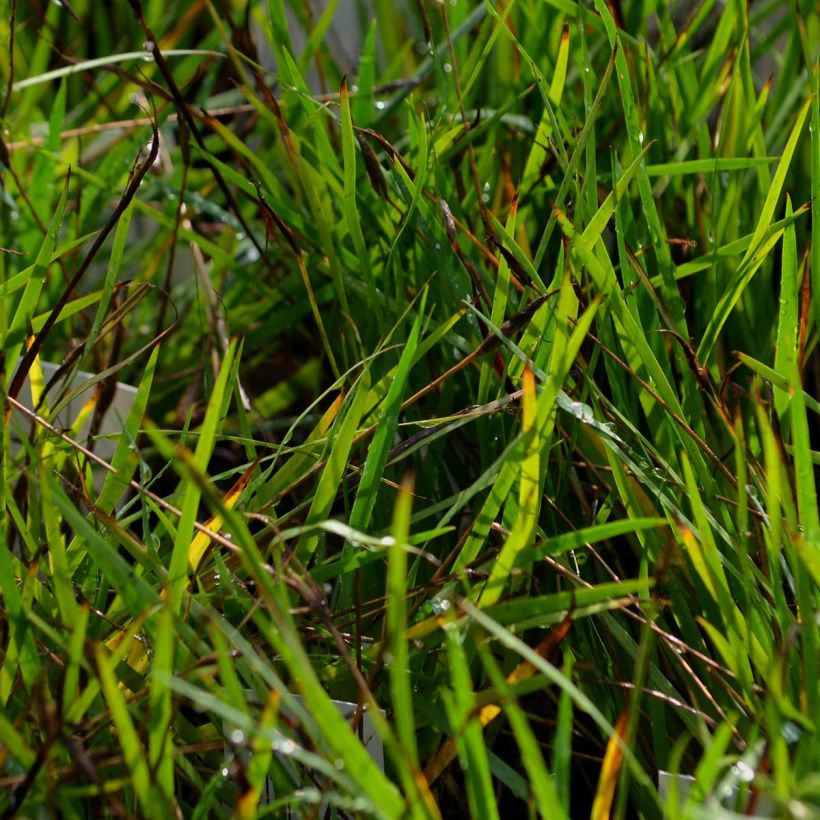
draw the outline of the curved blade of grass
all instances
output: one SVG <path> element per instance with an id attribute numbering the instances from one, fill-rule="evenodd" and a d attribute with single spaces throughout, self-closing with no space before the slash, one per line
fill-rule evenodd
<path id="1" fill-rule="evenodd" d="M 111 661 L 101 646 L 96 646 L 95 653 L 97 672 L 101 690 L 109 708 L 112 721 L 117 730 L 118 740 L 134 784 L 134 790 L 143 811 L 150 816 L 158 809 L 157 789 L 154 785 L 140 740 L 128 710 L 128 705 L 118 683 Z M 160 798 L 159 805 L 163 805 L 167 802 Z"/>
<path id="2" fill-rule="evenodd" d="M 7 643 L 4 654 L 0 661 L 0 704 L 6 704 L 14 688 L 19 674 L 26 689 L 33 685 L 42 668 L 40 654 L 27 618 L 28 605 L 18 585 L 18 579 L 24 575 L 23 566 L 5 545 L 5 540 L 0 547 L 0 589 L 7 622 Z M 18 532 L 25 533 L 26 528 L 11 494 L 5 495 L 8 489 L 4 480 L 0 489 L 3 500 L 2 519 L 4 536 L 12 520 L 17 526 Z M 9 446 L 5 443 L 3 452 L 0 456 L 0 479 L 5 477 Z M 4 425 L 4 435 L 8 435 L 10 425 Z"/>
<path id="3" fill-rule="evenodd" d="M 660 270 L 663 296 L 677 332 L 685 334 L 684 304 L 675 282 L 673 265 L 664 229 L 659 216 L 645 164 L 641 163 L 637 170 L 637 183 L 643 210 L 654 252 Z M 630 69 L 620 33 L 617 29 L 609 8 L 602 0 L 594 0 L 594 6 L 600 15 L 615 57 L 615 63 L 626 127 L 632 156 L 639 157 L 645 139 L 634 93 Z"/>
<path id="4" fill-rule="evenodd" d="M 614 190 L 610 192 L 595 214 L 585 228 L 580 237 L 580 241 L 584 242 L 587 247 L 594 248 L 602 233 L 615 211 L 616 205 L 624 196 L 631 181 L 640 170 L 643 162 L 652 145 L 650 142 L 641 150 L 619 178 Z"/>
<path id="5" fill-rule="evenodd" d="M 614 728 L 590 699 L 558 670 L 520 639 L 498 624 L 484 612 L 466 600 L 461 603 L 468 617 L 476 622 L 488 632 L 497 638 L 502 645 L 510 649 L 532 664 L 535 669 L 546 677 L 551 683 L 569 694 L 578 710 L 585 712 L 608 738 L 616 734 Z M 650 779 L 630 749 L 622 746 L 622 752 L 633 776 L 647 789 L 650 796 L 657 805 L 658 799 L 657 792 Z"/>
<path id="6" fill-rule="evenodd" d="M 167 682 L 167 678 L 172 675 L 174 664 L 174 645 L 178 635 L 174 617 L 170 608 L 164 607 L 157 615 L 155 619 L 156 624 L 149 693 L 150 717 L 147 724 L 148 738 L 148 759 L 151 770 L 161 791 L 167 795 L 174 795 L 174 765 L 172 715 L 172 691 Z"/>
<path id="7" fill-rule="evenodd" d="M 506 258 L 502 255 L 500 260 L 496 277 L 496 285 L 492 297 L 491 320 L 497 327 L 502 324 L 506 315 L 510 284 L 510 269 Z M 492 373 L 492 364 L 486 360 L 482 365 L 477 402 L 482 405 L 487 401 Z M 517 218 L 518 201 L 517 194 L 511 203 L 504 232 L 509 236 L 514 235 Z"/>
<path id="8" fill-rule="evenodd" d="M 520 187 L 525 192 L 529 191 L 532 185 L 539 180 L 541 169 L 548 158 L 548 148 L 553 127 L 552 122 L 551 111 L 545 107 L 526 161 Z M 555 107 L 559 107 L 566 80 L 570 44 L 569 29 L 565 24 L 563 30 L 555 67 L 548 95 L 549 99 Z"/>
<path id="9" fill-rule="evenodd" d="M 548 625 L 562 619 L 572 611 L 575 622 L 584 617 L 584 609 L 590 614 L 596 611 L 604 611 L 599 605 L 611 606 L 613 608 L 623 606 L 625 601 L 647 595 L 655 584 L 652 578 L 637 578 L 572 589 L 547 595 L 527 597 L 520 596 L 503 601 L 483 610 L 499 624 L 524 629 Z"/>
<path id="10" fill-rule="evenodd" d="M 534 377 L 531 368 L 526 366 L 522 378 L 522 425 L 524 453 L 520 465 L 520 480 L 517 518 L 512 530 L 493 566 L 487 583 L 481 594 L 482 605 L 486 608 L 499 599 L 514 567 L 518 554 L 533 538 L 540 508 L 539 488 L 540 458 L 541 445 L 540 430 L 536 425 L 537 405 Z M 540 398 L 547 394 L 546 389 Z"/>
<path id="11" fill-rule="evenodd" d="M 238 356 L 236 340 L 232 340 L 222 363 L 216 380 L 211 391 L 204 419 L 193 457 L 189 463 L 180 459 L 173 462 L 174 468 L 183 478 L 193 469 L 201 475 L 206 475 L 209 461 L 226 412 L 231 393 L 228 389 L 228 379 L 233 368 L 234 359 Z M 177 527 L 169 569 L 168 588 L 173 613 L 179 613 L 188 577 L 188 555 L 194 536 L 194 525 L 197 517 L 201 495 L 200 484 L 196 481 L 187 481 L 181 508 L 182 513 Z"/>
<path id="12" fill-rule="evenodd" d="M 555 786 L 563 814 L 569 817 L 571 792 L 570 785 L 572 750 L 573 720 L 573 703 L 570 693 L 566 690 L 561 690 L 559 697 L 555 731 L 553 739 L 552 767 Z M 572 651 L 565 651 L 564 656 L 564 663 L 561 671 L 565 679 L 571 680 L 573 668 L 573 655 Z"/>
<path id="13" fill-rule="evenodd" d="M 354 121 L 361 127 L 368 127 L 375 116 L 376 109 L 374 97 L 377 64 L 376 59 L 376 40 L 377 26 L 375 18 L 370 23 L 366 32 L 359 61 L 357 79 L 358 90 L 352 102 L 352 113 Z"/>
<path id="14" fill-rule="evenodd" d="M 126 52 L 78 62 L 61 68 L 46 72 L 15 82 L 11 88 L 15 93 L 36 85 L 46 83 L 74 74 L 124 62 L 136 61 L 153 62 L 152 52 L 144 51 Z M 224 54 L 217 51 L 176 49 L 162 51 L 163 57 L 205 56 L 224 58 Z"/>
<path id="15" fill-rule="evenodd" d="M 523 549 L 518 555 L 516 566 L 526 566 L 546 556 L 555 556 L 588 544 L 592 544 L 629 534 L 668 525 L 668 520 L 660 518 L 630 518 L 611 521 L 545 539 L 537 546 Z"/>
<path id="16" fill-rule="evenodd" d="M 88 556 L 102 571 L 108 583 L 121 595 L 133 617 L 139 617 L 159 602 L 159 596 L 153 587 L 119 554 L 116 544 L 112 544 L 91 525 L 63 491 L 56 477 L 49 474 L 48 479 L 53 500 L 66 522 L 72 529 Z"/>
<path id="17" fill-rule="evenodd" d="M 305 444 L 306 452 L 295 452 L 290 458 L 280 469 L 273 472 L 276 466 L 276 461 L 271 468 L 272 476 L 263 473 L 266 483 L 262 491 L 263 495 L 262 499 L 263 503 L 267 498 L 275 499 L 283 493 L 318 460 L 318 456 L 311 455 L 309 445 L 317 445 L 326 436 L 342 407 L 346 394 L 342 392 L 336 396 L 306 439 Z M 286 436 L 285 444 L 290 436 Z"/>
<path id="18" fill-rule="evenodd" d="M 788 394 L 790 388 L 789 377 L 771 368 L 742 352 L 737 352 L 737 358 L 751 370 L 756 373 L 784 393 Z M 805 407 L 820 415 L 820 401 L 814 398 L 804 390 L 801 390 Z"/>
<path id="19" fill-rule="evenodd" d="M 57 601 L 59 614 L 62 623 L 67 626 L 73 623 L 75 610 L 77 606 L 74 595 L 66 552 L 66 546 L 60 520 L 51 497 L 50 483 L 54 478 L 51 465 L 46 462 L 41 465 L 40 478 L 41 507 L 43 534 L 49 546 L 49 568 L 55 597 Z"/>
<path id="20" fill-rule="evenodd" d="M 198 530 L 189 547 L 187 555 L 190 569 L 192 573 L 197 572 L 207 551 L 213 542 L 210 533 L 219 533 L 223 527 L 224 521 L 223 517 L 217 513 L 208 520 L 205 525 L 208 532 Z M 228 510 L 233 509 L 242 496 L 257 469 L 257 464 L 254 462 L 242 473 L 234 484 L 226 493 L 221 502 L 222 506 Z"/>
<path id="21" fill-rule="evenodd" d="M 354 389 L 354 396 L 350 397 L 347 410 L 334 423 L 333 440 L 329 456 L 320 476 L 305 523 L 308 527 L 328 517 L 344 473 L 347 468 L 350 451 L 356 432 L 365 412 L 370 383 L 369 370 L 365 369 Z M 307 564 L 318 546 L 320 534 L 310 531 L 299 539 L 295 552 L 298 559 L 303 565 Z"/>
<path id="22" fill-rule="evenodd" d="M 407 628 L 406 585 L 407 559 L 405 547 L 410 528 L 410 516 L 412 504 L 412 479 L 408 477 L 403 481 L 395 506 L 392 529 L 393 543 L 388 564 L 386 625 L 387 643 L 392 658 L 389 666 L 391 699 L 394 709 L 397 737 L 411 769 L 418 769 L 418 755 L 410 680 L 409 657 L 406 634 Z"/>
<path id="23" fill-rule="evenodd" d="M 707 157 L 707 158 L 650 164 L 646 166 L 647 173 L 650 177 L 659 176 L 670 176 L 696 174 L 705 174 L 722 171 L 743 171 L 755 168 L 766 167 L 778 161 L 779 157 Z"/>
<path id="24" fill-rule="evenodd" d="M 796 370 L 797 340 L 799 321 L 799 299 L 798 266 L 795 228 L 793 222 L 784 230 L 781 266 L 781 277 L 777 338 L 775 353 L 774 369 L 780 373 L 791 375 Z M 776 411 L 782 425 L 785 420 L 785 415 L 789 402 L 788 395 L 779 390 L 775 390 L 774 400 Z M 793 217 L 791 199 L 787 193 L 786 218 Z"/>
<path id="25" fill-rule="evenodd" d="M 497 663 L 484 642 L 480 641 L 476 643 L 478 652 L 493 688 L 497 694 L 505 715 L 509 722 L 521 753 L 522 762 L 529 779 L 528 784 L 536 803 L 538 810 L 543 818 L 554 818 L 558 820 L 568 815 L 562 807 L 555 789 L 553 778 L 547 769 L 537 740 L 531 728 L 524 710 L 515 700 L 510 689 L 509 680 L 505 680 Z"/>
<path id="26" fill-rule="evenodd" d="M 748 248 L 732 281 L 722 295 L 705 330 L 697 351 L 697 358 L 703 364 L 709 359 L 720 331 L 753 275 L 765 257 L 765 253 L 774 244 L 771 239 L 765 242 L 765 237 L 781 194 L 792 159 L 796 150 L 802 129 L 812 104 L 812 99 L 808 99 L 799 113 L 782 154 L 765 201 L 762 208 Z"/>
<path id="27" fill-rule="evenodd" d="M 115 472 L 106 475 L 96 503 L 97 507 L 106 513 L 110 513 L 125 490 L 137 467 L 137 460 L 134 456 L 133 445 L 137 438 L 140 426 L 150 397 L 159 351 L 158 347 L 152 351 L 143 370 L 139 385 L 127 418 L 123 421 L 123 428 L 114 453 L 111 459 L 111 465 Z"/>
<path id="28" fill-rule="evenodd" d="M 406 547 L 410 529 L 413 480 L 408 476 L 403 481 L 396 503 L 391 531 L 394 542 L 390 550 L 387 575 L 386 628 L 387 644 L 391 659 L 388 665 L 391 701 L 395 718 L 398 745 L 402 758 L 402 777 L 408 790 L 424 807 L 425 815 L 435 817 L 440 815 L 426 780 L 419 767 L 414 714 L 412 683 L 407 634 L 407 606 L 405 598 L 407 591 L 407 554 Z"/>
<path id="29" fill-rule="evenodd" d="M 368 531 L 388 457 L 393 444 L 398 426 L 398 417 L 407 386 L 410 370 L 414 361 L 424 319 L 427 291 L 424 291 L 418 313 L 402 351 L 398 364 L 392 372 L 392 379 L 381 410 L 378 417 L 377 428 L 369 447 L 363 468 L 355 501 L 350 515 L 349 524 L 355 530 Z"/>
<path id="30" fill-rule="evenodd" d="M 590 816 L 591 820 L 609 820 L 616 787 L 623 760 L 623 749 L 628 719 L 628 714 L 626 710 L 621 713 L 614 727 L 614 732 L 608 741 L 605 754 L 602 763 L 597 789 Z"/>
<path id="31" fill-rule="evenodd" d="M 812 221 L 811 242 L 811 274 L 813 305 L 815 327 L 820 331 L 820 197 L 814 195 L 811 202 Z M 820 73 L 815 63 L 814 73 L 814 91 L 812 102 L 810 131 L 811 135 L 811 159 L 810 178 L 813 191 L 820 190 Z"/>
<path id="32" fill-rule="evenodd" d="M 20 354 L 40 297 L 62 223 L 66 204 L 70 181 L 70 173 L 66 179 L 63 191 L 57 205 L 46 236 L 41 245 L 34 265 L 26 281 L 25 289 L 15 310 L 3 343 L 6 367 L 16 362 Z"/>
<path id="33" fill-rule="evenodd" d="M 374 311 L 379 302 L 376 293 L 374 277 L 362 230 L 356 198 L 356 141 L 354 136 L 349 94 L 346 82 L 343 80 L 340 89 L 340 123 L 343 159 L 344 193 L 344 214 L 348 232 L 352 240 L 359 264 L 359 272 L 366 282 L 371 307 Z M 380 317 L 379 311 L 376 317 Z"/>
<path id="34" fill-rule="evenodd" d="M 89 606 L 81 605 L 77 607 L 75 617 L 68 640 L 68 661 L 63 682 L 62 695 L 64 703 L 74 703 L 79 693 L 80 679 L 80 670 L 87 671 L 88 663 L 84 653 L 89 621 Z"/>
<path id="35" fill-rule="evenodd" d="M 536 402 L 534 396 L 534 377 L 528 367 L 524 373 L 524 433 L 533 437 L 525 446 L 525 452 L 519 503 L 519 513 L 516 523 L 493 566 L 488 580 L 481 592 L 482 607 L 490 606 L 499 599 L 516 563 L 518 553 L 530 544 L 534 534 L 540 503 L 539 453 L 543 445 L 551 439 L 555 413 L 555 404 L 562 385 L 589 330 L 599 305 L 599 301 L 594 301 L 577 322 L 572 334 L 559 342 L 558 337 L 554 340 L 548 378 Z M 529 401 L 530 409 L 526 409 Z"/>
<path id="36" fill-rule="evenodd" d="M 820 515 L 811 445 L 811 439 L 802 388 L 796 367 L 790 379 L 791 395 L 789 407 L 793 448 L 795 488 L 801 532 L 796 536 L 796 548 L 802 560 L 798 566 L 794 567 L 798 606 L 803 619 L 811 619 L 816 610 L 818 589 L 816 580 L 818 567 L 817 555 L 820 550 Z M 817 629 L 801 629 L 804 670 L 817 670 L 820 659 Z M 810 716 L 816 715 L 820 706 L 820 692 L 814 680 L 810 676 L 805 682 L 805 713 Z"/>
<path id="37" fill-rule="evenodd" d="M 312 718 L 321 729 L 323 738 L 334 760 L 342 760 L 345 772 L 358 786 L 361 791 L 372 803 L 374 816 L 397 819 L 404 816 L 407 807 L 393 784 L 378 767 L 323 688 L 294 628 L 287 615 L 280 611 L 277 624 L 269 624 L 265 631 L 265 636 L 277 651 L 290 672 Z"/>
<path id="38" fill-rule="evenodd" d="M 464 773 L 470 816 L 479 820 L 494 820 L 500 816 L 494 794 L 487 751 L 481 722 L 477 715 L 477 703 L 470 679 L 470 664 L 463 645 L 463 637 L 454 623 L 445 633 L 450 679 L 454 691 L 444 693 L 444 702 L 453 739 L 461 761 Z"/>

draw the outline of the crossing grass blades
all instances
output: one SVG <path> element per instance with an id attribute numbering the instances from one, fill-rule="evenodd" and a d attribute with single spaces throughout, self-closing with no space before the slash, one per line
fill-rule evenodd
<path id="1" fill-rule="evenodd" d="M 820 534 L 817 499 L 820 287 L 820 17 L 814 3 L 666 3 L 556 0 L 336 3 L 16 2 L 2 19 L 0 275 L 4 418 L 0 487 L 0 810 L 4 816 L 289 817 L 724 817 L 733 812 L 805 819 L 820 812 L 818 633 Z M 134 403 L 123 417 L 113 401 L 117 382 L 135 385 Z M 364 722 L 378 734 L 384 762 L 369 754 Z"/>

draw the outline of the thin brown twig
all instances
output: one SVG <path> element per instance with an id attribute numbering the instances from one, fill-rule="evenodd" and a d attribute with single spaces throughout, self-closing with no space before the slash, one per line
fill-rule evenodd
<path id="1" fill-rule="evenodd" d="M 141 164 L 137 161 L 125 191 L 123 195 L 106 223 L 97 235 L 91 247 L 72 278 L 63 291 L 42 327 L 23 357 L 7 392 L 10 398 L 16 398 L 35 359 L 39 354 L 48 335 L 99 251 L 133 199 L 143 179 L 153 165 L 158 155 L 159 147 L 159 136 L 156 124 L 152 123 L 153 136 L 147 156 Z"/>
<path id="2" fill-rule="evenodd" d="M 53 425 L 47 420 L 30 409 L 9 394 L 6 399 L 14 408 L 46 430 L 69 445 L 103 470 L 114 475 L 119 475 L 118 471 L 107 461 Z M 183 512 L 175 506 L 132 479 L 126 482 L 127 486 L 151 501 L 162 509 L 179 518 Z M 241 554 L 241 550 L 227 537 L 199 522 L 194 520 L 194 528 L 233 553 Z M 268 565 L 264 566 L 270 575 L 275 575 L 275 570 Z"/>

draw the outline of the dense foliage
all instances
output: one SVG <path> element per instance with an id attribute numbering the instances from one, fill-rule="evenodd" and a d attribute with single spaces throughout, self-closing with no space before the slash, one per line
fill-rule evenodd
<path id="1" fill-rule="evenodd" d="M 820 15 L 812 0 L 676 4 L 645 0 L 522 0 L 385 2 L 7 0 L 1 21 L 0 292 L 5 420 L 0 473 L 0 806 L 7 816 L 271 816 L 544 817 L 716 817 L 731 809 L 804 819 L 820 812 L 819 680 L 820 526 L 816 491 L 820 381 Z M 331 699 L 358 703 L 384 743 L 384 769 L 366 748 L 361 708 L 343 717 Z M 658 792 L 660 770 L 695 776 L 688 801 Z M 136 387 L 131 407 L 118 417 L 117 381 Z"/>

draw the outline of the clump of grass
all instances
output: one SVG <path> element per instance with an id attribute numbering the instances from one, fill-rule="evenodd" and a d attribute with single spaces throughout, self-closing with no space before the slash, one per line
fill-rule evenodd
<path id="1" fill-rule="evenodd" d="M 717 816 L 730 808 L 753 813 L 764 799 L 784 818 L 820 811 L 817 672 L 820 533 L 816 487 L 820 289 L 820 18 L 813 4 L 702 4 L 684 19 L 662 4 L 537 3 L 360 4 L 355 24 L 330 3 L 318 14 L 306 3 L 194 4 L 16 4 L 4 20 L 0 301 L 6 414 L 0 471 L 0 705 L 0 803 L 6 815 L 295 816 Z M 138 388 L 109 460 L 98 455 L 100 425 L 118 379 Z M 67 428 L 59 418 L 78 370 L 97 372 L 94 396 Z M 695 775 L 686 801 L 659 795 L 659 771 Z M 359 728 L 366 709 L 386 750 L 384 770 L 369 754 Z M 54 385 L 44 383 L 41 361 L 62 364 Z M 348 721 L 332 700 L 358 704 Z"/>

